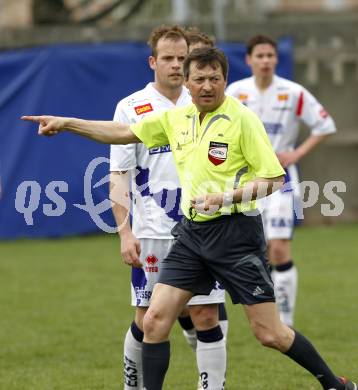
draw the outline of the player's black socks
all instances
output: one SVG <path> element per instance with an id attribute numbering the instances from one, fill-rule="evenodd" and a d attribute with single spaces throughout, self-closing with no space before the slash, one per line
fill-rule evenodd
<path id="1" fill-rule="evenodd" d="M 274 268 L 275 270 L 279 272 L 283 272 L 288 270 L 292 268 L 294 265 L 293 261 L 291 259 L 290 261 L 284 264 L 276 265 Z"/>
<path id="2" fill-rule="evenodd" d="M 161 343 L 152 344 L 144 342 L 142 344 L 142 358 L 143 380 L 143 385 L 146 390 L 161 390 L 163 385 L 165 375 L 167 371 L 169 365 L 170 351 L 170 345 L 169 340 Z"/>
<path id="3" fill-rule="evenodd" d="M 135 340 L 141 343 L 143 340 L 144 335 L 143 331 L 141 331 L 135 322 L 134 320 L 131 325 L 131 332 Z"/>
<path id="4" fill-rule="evenodd" d="M 219 316 L 219 321 L 227 321 L 228 319 L 225 305 L 224 303 L 220 303 L 218 304 Z"/>
<path id="5" fill-rule="evenodd" d="M 329 389 L 344 390 L 344 386 L 333 373 L 319 354 L 311 343 L 302 335 L 299 332 L 295 331 L 295 338 L 291 347 L 285 354 L 295 361 L 303 367 L 314 375 L 321 384 L 324 389 Z"/>
<path id="6" fill-rule="evenodd" d="M 183 317 L 178 317 L 178 321 L 181 326 L 184 330 L 190 330 L 194 328 L 194 325 L 192 321 L 190 316 L 187 316 Z"/>

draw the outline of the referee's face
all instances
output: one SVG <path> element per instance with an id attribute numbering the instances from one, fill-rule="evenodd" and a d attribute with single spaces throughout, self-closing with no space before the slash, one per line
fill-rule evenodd
<path id="1" fill-rule="evenodd" d="M 171 39 L 161 39 L 158 41 L 156 49 L 157 53 L 156 57 L 153 56 L 149 57 L 149 62 L 151 69 L 153 69 L 155 73 L 155 81 L 160 89 L 175 89 L 181 87 L 184 81 L 183 70 L 183 63 L 188 53 L 188 47 L 186 41 L 182 39 L 175 41 Z"/>
<path id="2" fill-rule="evenodd" d="M 221 105 L 225 98 L 225 93 L 226 83 L 221 66 L 219 63 L 213 65 L 207 65 L 202 68 L 198 67 L 198 62 L 194 61 L 190 63 L 188 79 L 185 83 L 191 94 L 193 102 L 196 106 L 199 112 L 209 112 L 213 111 Z"/>

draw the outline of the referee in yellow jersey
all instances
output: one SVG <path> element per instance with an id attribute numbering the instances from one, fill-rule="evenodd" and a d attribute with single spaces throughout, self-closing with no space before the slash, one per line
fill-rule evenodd
<path id="1" fill-rule="evenodd" d="M 357 390 L 357 386 L 352 382 L 333 373 L 311 343 L 302 335 L 281 322 L 276 307 L 273 286 L 267 264 L 266 249 L 261 219 L 256 209 L 255 199 L 268 195 L 282 186 L 284 171 L 279 163 L 261 123 L 255 114 L 235 99 L 224 95 L 227 80 L 228 64 L 225 56 L 218 48 L 195 49 L 186 59 L 184 65 L 184 76 L 194 104 L 147 118 L 136 124 L 124 125 L 117 122 L 89 121 L 73 118 L 42 116 L 22 117 L 39 123 L 39 134 L 51 136 L 65 130 L 102 142 L 112 144 L 122 144 L 142 142 L 149 148 L 170 144 L 182 186 L 182 210 L 185 217 L 173 230 L 176 241 L 167 257 L 158 282 L 154 289 L 149 309 L 144 318 L 143 366 L 144 388 L 148 390 L 158 390 L 162 388 L 170 357 L 169 334 L 173 324 L 189 299 L 195 294 L 208 294 L 217 279 L 230 295 L 233 303 L 242 303 L 254 335 L 265 346 L 276 349 L 290 357 L 314 375 L 325 390 Z M 224 382 L 220 388 L 210 389 L 205 384 L 205 373 L 201 373 L 202 387 L 212 390 L 224 389 Z"/>

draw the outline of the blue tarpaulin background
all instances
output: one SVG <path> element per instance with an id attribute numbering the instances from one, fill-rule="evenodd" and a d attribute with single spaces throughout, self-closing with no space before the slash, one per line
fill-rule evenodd
<path id="1" fill-rule="evenodd" d="M 114 226 L 108 200 L 108 183 L 105 179 L 109 166 L 105 158 L 90 163 L 94 158 L 109 157 L 109 147 L 69 134 L 62 134 L 54 138 L 39 137 L 33 124 L 19 121 L 21 115 L 47 114 L 82 117 L 88 119 L 107 120 L 111 119 L 118 100 L 145 86 L 154 77 L 146 61 L 150 51 L 143 42 L 93 45 L 60 45 L 4 52 L 0 52 L 0 171 L 1 187 L 0 210 L 0 239 L 9 239 L 21 237 L 54 237 L 95 232 L 106 225 Z M 228 56 L 230 63 L 229 82 L 248 76 L 250 72 L 244 62 L 245 46 L 237 43 L 223 43 L 219 45 Z M 277 74 L 292 79 L 293 63 L 292 43 L 290 39 L 282 39 L 279 43 L 280 61 Z M 93 180 L 83 183 L 86 169 L 93 169 Z M 87 207 L 75 207 L 74 204 L 87 205 Z"/>

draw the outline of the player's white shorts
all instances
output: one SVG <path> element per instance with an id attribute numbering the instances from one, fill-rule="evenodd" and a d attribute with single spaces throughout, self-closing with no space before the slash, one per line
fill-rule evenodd
<path id="1" fill-rule="evenodd" d="M 263 223 L 266 240 L 279 239 L 292 239 L 294 224 L 294 191 L 282 192 L 279 190 L 267 197 L 258 200 L 257 204 L 262 216 Z"/>
<path id="2" fill-rule="evenodd" d="M 162 262 L 167 255 L 174 241 L 170 239 L 140 239 L 141 249 L 140 259 L 143 265 L 143 268 L 132 268 L 131 297 L 131 302 L 132 306 L 148 307 L 154 286 L 157 281 Z M 215 288 L 211 291 L 210 295 L 199 295 L 192 298 L 187 305 L 207 304 L 220 303 L 225 302 L 225 289 L 224 291 L 217 282 Z"/>

